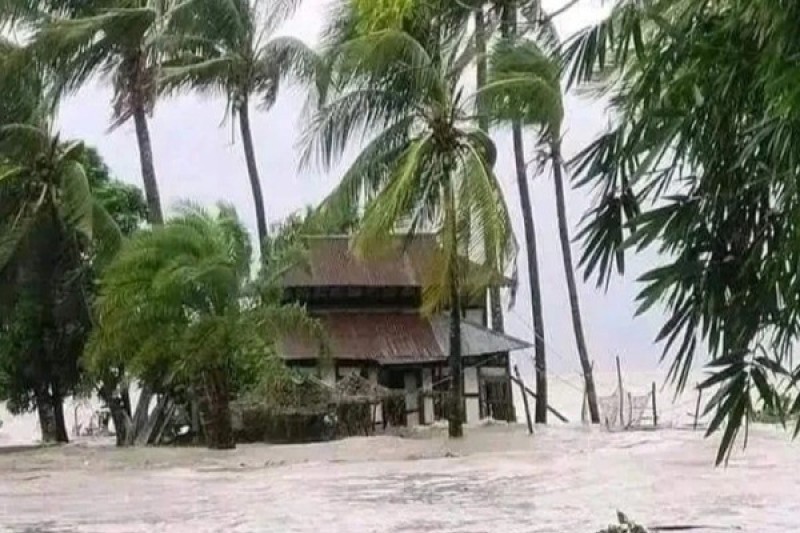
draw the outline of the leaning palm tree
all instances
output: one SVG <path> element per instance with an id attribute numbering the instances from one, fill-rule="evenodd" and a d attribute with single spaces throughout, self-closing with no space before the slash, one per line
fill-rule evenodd
<path id="1" fill-rule="evenodd" d="M 299 0 L 285 0 L 274 2 L 265 12 L 263 0 L 191 0 L 191 7 L 172 19 L 171 32 L 173 41 L 170 45 L 170 58 L 164 63 L 160 83 L 163 91 L 170 92 L 192 90 L 204 94 L 223 94 L 227 99 L 227 113 L 238 118 L 256 216 L 259 242 L 267 237 L 268 227 L 250 123 L 250 105 L 258 98 L 261 110 L 267 110 L 275 103 L 282 81 L 288 77 L 305 80 L 314 72 L 317 57 L 301 40 L 287 36 L 272 36 L 278 27 L 291 15 Z"/>
<path id="2" fill-rule="evenodd" d="M 365 212 L 355 242 L 356 250 L 365 254 L 377 249 L 402 224 L 411 239 L 417 231 L 435 229 L 443 251 L 441 263 L 423 295 L 424 312 L 450 308 L 449 360 L 452 395 L 448 419 L 451 438 L 462 436 L 461 297 L 481 294 L 495 278 L 496 270 L 477 275 L 466 270 L 464 258 L 492 257 L 492 264 L 504 269 L 513 262 L 516 249 L 509 214 L 492 167 L 495 149 L 485 132 L 473 127 L 471 102 L 459 84 L 463 66 L 457 68 L 462 40 L 442 41 L 430 51 L 411 35 L 397 30 L 384 30 L 353 39 L 330 50 L 332 92 L 309 124 L 307 158 L 317 153 L 324 166 L 330 166 L 360 134 L 372 137 L 321 208 L 337 211 L 346 206 L 365 205 Z"/>
<path id="3" fill-rule="evenodd" d="M 6 0 L 0 4 L 0 20 L 30 32 L 32 36 L 28 47 L 36 59 L 49 65 L 56 74 L 61 91 L 69 92 L 77 90 L 98 74 L 109 80 L 114 90 L 111 128 L 116 128 L 130 119 L 134 122 L 139 152 L 142 176 L 148 207 L 149 222 L 156 224 L 161 223 L 163 218 L 147 118 L 154 108 L 156 68 L 164 37 L 163 30 L 173 8 L 186 5 L 162 0 L 103 0 L 79 3 L 60 0 L 45 2 L 30 2 L 26 0 Z"/>
<path id="4" fill-rule="evenodd" d="M 14 331 L 14 322 L 27 315 L 22 331 L 27 332 L 22 343 L 12 347 L 13 351 L 23 352 L 28 364 L 24 370 L 33 403 L 38 411 L 44 440 L 66 442 L 68 438 L 63 414 L 63 398 L 72 392 L 77 378 L 74 347 L 79 346 L 90 321 L 86 284 L 81 267 L 89 250 L 95 251 L 94 262 L 99 265 L 115 251 L 120 241 L 119 231 L 108 213 L 92 195 L 83 163 L 83 147 L 81 143 L 62 142 L 58 135 L 52 133 L 49 115 L 36 112 L 26 123 L 0 124 L 0 331 Z M 41 110 L 52 109 L 50 105 L 43 105 Z"/>
<path id="5" fill-rule="evenodd" d="M 535 41 L 526 39 L 500 41 L 491 54 L 490 80 L 484 91 L 491 114 L 498 121 L 539 129 L 539 142 L 549 151 L 548 158 L 552 163 L 560 241 L 572 316 L 573 327 L 585 384 L 588 406 L 592 423 L 599 423 L 599 416 L 596 393 L 591 364 L 586 346 L 574 273 L 563 183 L 560 134 L 563 117 L 559 67 Z"/>
<path id="6" fill-rule="evenodd" d="M 264 368 L 264 360 L 277 361 L 272 342 L 284 329 L 302 327 L 314 330 L 316 325 L 299 305 L 283 305 L 275 291 L 255 291 L 251 275 L 252 256 L 248 234 L 231 207 L 222 205 L 214 213 L 190 205 L 164 225 L 142 231 L 126 243 L 101 278 L 101 290 L 97 306 L 99 326 L 93 333 L 87 353 L 87 366 L 97 371 L 124 362 L 130 372 L 141 378 L 155 374 L 168 375 L 173 382 L 196 386 L 204 393 L 203 407 L 208 447 L 226 450 L 235 446 L 231 424 L 232 373 L 246 361 L 254 361 L 247 368 Z"/>

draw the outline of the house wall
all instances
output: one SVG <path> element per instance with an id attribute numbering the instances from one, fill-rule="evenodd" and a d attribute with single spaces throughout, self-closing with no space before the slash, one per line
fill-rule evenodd
<path id="1" fill-rule="evenodd" d="M 417 383 L 418 383 L 418 371 L 414 370 L 405 371 L 404 380 L 406 396 L 405 397 L 407 427 L 415 426 L 420 424 L 419 409 L 419 391 Z"/>
<path id="2" fill-rule="evenodd" d="M 465 317 L 467 321 L 477 324 L 484 324 L 484 317 L 485 311 L 482 309 L 472 308 L 468 308 L 465 313 Z"/>
<path id="3" fill-rule="evenodd" d="M 480 406 L 479 391 L 478 370 L 475 366 L 464 367 L 464 384 L 465 406 L 465 422 L 470 423 L 477 423 L 480 419 Z"/>
<path id="4" fill-rule="evenodd" d="M 421 422 L 424 424 L 430 424 L 434 422 L 434 399 L 430 396 L 427 395 L 423 397 L 423 410 L 422 414 L 423 416 Z M 422 369 L 422 388 L 424 392 L 431 393 L 433 389 L 433 370 L 429 367 Z"/>
<path id="5" fill-rule="evenodd" d="M 383 404 L 379 403 L 375 408 L 374 414 L 374 420 L 376 425 L 383 424 L 384 417 L 383 416 Z M 368 378 L 372 384 L 379 385 L 379 369 L 376 367 L 370 367 L 368 371 Z"/>

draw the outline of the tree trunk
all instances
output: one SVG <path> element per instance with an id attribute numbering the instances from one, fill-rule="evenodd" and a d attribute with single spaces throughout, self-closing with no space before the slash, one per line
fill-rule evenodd
<path id="1" fill-rule="evenodd" d="M 544 340 L 544 325 L 538 264 L 538 259 L 535 226 L 524 157 L 524 147 L 521 123 L 515 120 L 512 124 L 512 132 L 515 166 L 524 225 L 528 266 L 528 271 L 532 305 L 532 313 L 534 333 L 536 393 L 535 418 L 535 423 L 547 423 L 548 392 L 546 364 L 546 348 Z M 516 34 L 516 16 L 515 5 L 504 8 L 503 15 L 503 36 L 507 38 L 514 38 Z"/>
<path id="2" fill-rule="evenodd" d="M 569 297 L 573 327 L 580 361 L 584 377 L 586 394 L 591 423 L 596 424 L 600 422 L 596 390 L 593 376 L 592 367 L 587 348 L 583 328 L 580 307 L 575 278 L 571 250 L 571 243 L 567 218 L 560 149 L 560 140 L 554 140 L 551 144 L 551 153 L 556 196 L 556 202 L 560 241 Z"/>
<path id="3" fill-rule="evenodd" d="M 458 438 L 463 437 L 463 392 L 462 369 L 461 336 L 461 320 L 459 287 L 455 276 L 451 276 L 450 287 L 451 308 L 450 313 L 449 348 L 449 366 L 451 378 L 451 406 L 448 412 L 448 430 L 450 438 Z"/>
<path id="4" fill-rule="evenodd" d="M 476 69 L 476 88 L 479 92 L 486 85 L 487 81 L 488 62 L 486 40 L 487 41 L 485 16 L 482 5 L 476 9 L 474 17 L 475 23 Z M 489 297 L 490 323 L 492 330 L 504 332 L 504 321 L 500 288 L 492 284 L 489 290 Z M 490 117 L 485 105 L 485 99 L 479 94 L 477 99 L 478 125 L 480 129 L 489 135 L 490 127 Z M 489 264 L 489 268 L 496 268 L 496 265 Z"/>
<path id="5" fill-rule="evenodd" d="M 142 384 L 136 408 L 133 415 L 132 426 L 132 433 L 129 437 L 131 444 L 135 441 L 139 434 L 143 431 L 147 424 L 150 415 L 149 410 L 153 395 L 153 392 L 150 386 L 146 384 Z M 156 412 L 152 415 L 155 416 Z"/>
<path id="6" fill-rule="evenodd" d="M 43 443 L 52 443 L 58 441 L 56 417 L 49 391 L 40 390 L 35 393 L 36 399 L 37 410 L 41 432 L 41 439 Z"/>
<path id="7" fill-rule="evenodd" d="M 248 103 L 246 98 L 243 104 L 239 110 L 240 126 L 248 173 L 253 197 L 256 216 L 259 241 L 260 248 L 268 234 L 267 224 L 262 190 L 255 155 L 250 125 Z"/>
<path id="8" fill-rule="evenodd" d="M 149 132 L 145 106 L 141 97 L 136 97 L 133 106 L 133 115 L 138 145 L 143 182 L 148 209 L 148 220 L 152 225 L 163 224 L 163 215 L 153 159 L 152 147 Z"/>
<path id="9" fill-rule="evenodd" d="M 232 426 L 228 377 L 225 371 L 219 367 L 205 372 L 206 414 L 206 426 L 207 444 L 209 448 L 222 450 L 235 448 L 235 443 Z"/>
<path id="10" fill-rule="evenodd" d="M 56 442 L 61 443 L 69 443 L 68 433 L 66 427 L 63 406 L 63 399 L 58 391 L 54 391 L 50 397 L 51 399 L 55 425 L 55 432 Z"/>

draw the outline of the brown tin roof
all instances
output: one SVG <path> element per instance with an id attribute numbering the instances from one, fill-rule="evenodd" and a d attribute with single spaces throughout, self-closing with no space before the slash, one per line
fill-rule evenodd
<path id="1" fill-rule="evenodd" d="M 449 318 L 443 316 L 427 319 L 414 312 L 351 312 L 342 311 L 317 314 L 328 335 L 328 348 L 333 359 L 377 362 L 382 365 L 415 364 L 446 361 L 449 350 Z M 530 347 L 529 343 L 488 329 L 472 322 L 462 321 L 462 353 L 465 357 L 513 351 Z M 304 336 L 292 336 L 282 340 L 281 353 L 286 360 L 303 360 L 316 359 L 319 354 L 318 345 Z"/>
<path id="2" fill-rule="evenodd" d="M 306 236 L 307 249 L 307 261 L 290 269 L 284 274 L 282 282 L 284 287 L 422 287 L 431 284 L 441 252 L 434 234 L 419 234 L 409 241 L 403 236 L 398 236 L 388 244 L 387 249 L 367 257 L 359 257 L 352 248 L 352 236 Z M 485 267 L 470 261 L 471 268 L 480 269 Z M 510 280 L 503 278 L 501 283 L 510 283 Z"/>

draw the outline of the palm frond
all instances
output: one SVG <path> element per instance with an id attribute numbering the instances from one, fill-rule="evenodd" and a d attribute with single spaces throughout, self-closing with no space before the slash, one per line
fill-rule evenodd
<path id="1" fill-rule="evenodd" d="M 526 41 L 501 41 L 495 46 L 490 57 L 489 82 L 478 94 L 483 98 L 494 120 L 504 122 L 519 120 L 525 125 L 542 127 L 552 134 L 558 135 L 564 114 L 561 96 L 558 66 L 551 61 L 534 42 Z"/>
<path id="2" fill-rule="evenodd" d="M 75 228 L 86 235 L 90 240 L 93 236 L 93 215 L 95 211 L 94 201 L 84 169 L 79 163 L 72 161 L 67 161 L 61 172 L 61 181 L 62 201 L 58 204 L 62 212 L 61 216 L 69 228 Z"/>
<path id="3" fill-rule="evenodd" d="M 267 42 L 257 53 L 257 58 L 255 67 L 256 73 L 252 89 L 261 95 L 261 109 L 269 109 L 275 102 L 281 82 L 286 79 L 306 84 L 316 79 L 322 67 L 321 59 L 315 52 L 299 39 L 291 37 L 275 37 Z"/>
<path id="4" fill-rule="evenodd" d="M 400 156 L 393 172 L 387 183 L 369 203 L 356 238 L 355 247 L 358 253 L 363 255 L 372 250 L 380 250 L 395 231 L 398 223 L 412 213 L 420 202 L 414 202 L 419 191 L 428 189 L 423 180 L 426 175 L 423 171 L 425 160 L 431 156 L 433 145 L 431 135 L 411 141 L 404 153 Z M 420 201 L 425 204 L 425 198 Z"/>
<path id="5" fill-rule="evenodd" d="M 165 63 L 160 70 L 159 88 L 164 94 L 173 94 L 183 92 L 190 89 L 195 90 L 202 94 L 216 95 L 226 95 L 229 87 L 228 82 L 235 76 L 235 59 L 229 56 L 225 56 L 208 59 L 200 57 L 193 57 L 183 56 L 178 59 L 174 59 Z"/>

